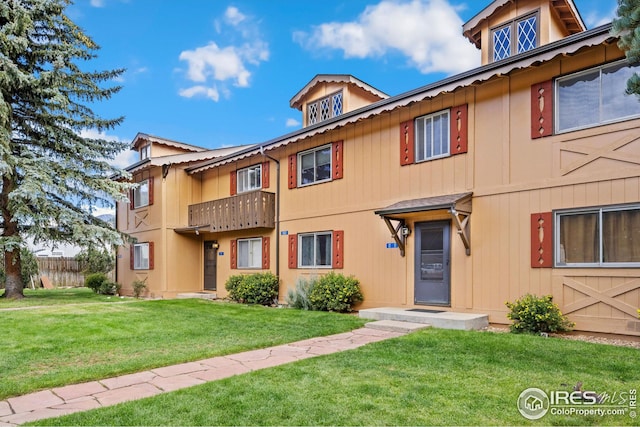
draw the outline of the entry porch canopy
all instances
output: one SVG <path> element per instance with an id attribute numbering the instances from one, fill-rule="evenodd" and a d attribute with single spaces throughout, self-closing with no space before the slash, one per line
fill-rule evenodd
<path id="1" fill-rule="evenodd" d="M 461 193 L 401 201 L 387 207 L 373 212 L 384 220 L 391 233 L 391 235 L 400 250 L 401 256 L 405 256 L 405 243 L 406 239 L 409 234 L 409 230 L 406 224 L 406 219 L 409 214 L 442 210 L 447 211 L 451 216 L 458 233 L 461 238 L 466 250 L 466 254 L 470 255 L 471 251 L 470 240 L 470 226 L 469 222 L 472 209 L 472 192 Z M 397 224 L 392 224 L 393 220 Z"/>

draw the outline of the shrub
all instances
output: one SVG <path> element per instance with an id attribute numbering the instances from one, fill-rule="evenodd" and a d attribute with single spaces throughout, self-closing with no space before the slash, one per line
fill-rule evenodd
<path id="1" fill-rule="evenodd" d="M 286 300 L 287 304 L 292 308 L 307 310 L 311 310 L 312 308 L 311 302 L 309 298 L 311 292 L 317 281 L 317 279 L 309 279 L 299 278 L 296 284 L 296 289 L 288 289 Z"/>
<path id="2" fill-rule="evenodd" d="M 136 299 L 138 299 L 147 288 L 147 283 L 143 280 L 135 280 L 132 284 L 133 294 Z"/>
<path id="3" fill-rule="evenodd" d="M 103 285 L 109 281 L 105 273 L 93 273 L 85 276 L 85 286 L 92 290 L 96 293 L 100 293 L 100 290 Z"/>
<path id="4" fill-rule="evenodd" d="M 343 275 L 332 272 L 319 278 L 311 290 L 309 297 L 310 302 L 313 310 L 327 311 L 346 312 L 352 311 L 352 306 L 364 300 L 360 288 L 359 281 L 352 276 L 346 277 Z"/>
<path id="5" fill-rule="evenodd" d="M 121 289 L 121 285 L 117 283 L 111 282 L 108 278 L 105 273 L 94 273 L 86 276 L 85 279 L 85 286 L 93 290 L 95 293 L 105 295 L 117 295 Z"/>
<path id="6" fill-rule="evenodd" d="M 277 301 L 279 284 L 279 278 L 268 271 L 267 273 L 258 273 L 247 275 L 231 276 L 225 285 L 231 299 L 240 303 L 253 304 L 270 305 Z"/>
<path id="7" fill-rule="evenodd" d="M 506 305 L 510 310 L 507 317 L 514 322 L 509 326 L 512 333 L 530 333 L 537 334 L 541 333 L 570 331 L 573 327 L 574 323 L 568 320 L 561 312 L 558 306 L 552 302 L 552 296 L 550 295 L 539 297 L 529 294 L 525 295 L 513 303 L 507 302 Z"/>

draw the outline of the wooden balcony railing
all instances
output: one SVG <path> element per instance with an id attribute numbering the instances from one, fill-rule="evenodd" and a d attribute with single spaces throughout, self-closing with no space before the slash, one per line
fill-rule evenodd
<path id="1" fill-rule="evenodd" d="M 275 194 L 262 191 L 256 191 L 226 198 L 189 205 L 189 227 L 210 226 L 209 231 L 218 232 L 258 228 L 275 228 Z"/>

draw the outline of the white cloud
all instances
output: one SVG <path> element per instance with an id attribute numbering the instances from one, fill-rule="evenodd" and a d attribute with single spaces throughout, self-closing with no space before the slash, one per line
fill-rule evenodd
<path id="1" fill-rule="evenodd" d="M 602 13 L 598 11 L 592 11 L 587 13 L 584 18 L 585 25 L 589 28 L 593 28 L 612 22 L 617 16 L 617 6 L 609 11 L 607 15 L 602 15 Z"/>
<path id="2" fill-rule="evenodd" d="M 94 7 L 98 7 L 98 8 L 106 6 L 105 5 L 105 0 L 91 0 L 90 3 L 91 6 Z"/>
<path id="3" fill-rule="evenodd" d="M 199 85 L 197 86 L 193 86 L 187 89 L 183 89 L 179 91 L 179 95 L 183 97 L 190 98 L 197 96 L 202 95 L 215 101 L 219 101 L 219 93 L 217 88 L 213 87 L 209 88 L 204 86 Z"/>
<path id="4" fill-rule="evenodd" d="M 314 27 L 311 33 L 300 32 L 294 33 L 294 39 L 308 50 L 337 49 L 343 51 L 345 58 L 379 58 L 390 53 L 398 52 L 407 57 L 409 65 L 415 67 L 423 73 L 437 72 L 452 73 L 461 72 L 479 65 L 480 59 L 479 51 L 463 36 L 461 28 L 463 22 L 459 16 L 456 8 L 444 0 L 418 0 L 406 1 L 384 0 L 376 5 L 368 6 L 355 22 L 330 22 Z"/>
<path id="5" fill-rule="evenodd" d="M 123 169 L 135 163 L 138 159 L 138 153 L 128 149 L 119 153 L 113 160 L 109 161 L 111 165 L 117 168 Z M 104 131 L 100 132 L 94 129 L 85 129 L 80 132 L 80 136 L 84 138 L 101 139 L 112 141 L 124 142 L 127 140 L 115 136 L 107 135 Z"/>
<path id="6" fill-rule="evenodd" d="M 236 26 L 246 19 L 246 16 L 240 12 L 238 8 L 231 6 L 230 5 L 225 12 L 225 20 L 229 23 L 234 26 Z"/>
<path id="7" fill-rule="evenodd" d="M 230 94 L 227 84 L 237 87 L 249 87 L 252 73 L 250 68 L 259 66 L 261 62 L 268 61 L 270 53 L 268 45 L 257 32 L 257 24 L 249 17 L 243 14 L 236 7 L 230 7 L 225 11 L 224 22 L 232 27 L 229 31 L 223 31 L 220 22 L 216 21 L 216 31 L 221 34 L 239 35 L 243 42 L 221 46 L 220 42 L 211 41 L 207 45 L 180 52 L 179 59 L 187 63 L 186 78 L 192 83 L 197 83 L 179 91 L 180 95 L 185 97 L 204 96 L 215 101 L 219 101 L 219 94 Z"/>
<path id="8" fill-rule="evenodd" d="M 300 126 L 300 122 L 298 120 L 291 118 L 287 118 L 285 126 L 288 127 L 296 127 Z"/>

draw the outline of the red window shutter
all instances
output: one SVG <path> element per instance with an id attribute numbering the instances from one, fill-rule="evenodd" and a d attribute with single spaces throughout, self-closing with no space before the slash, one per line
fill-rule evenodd
<path id="1" fill-rule="evenodd" d="M 148 191 L 149 205 L 153 205 L 154 201 L 154 179 L 153 177 L 149 177 L 148 180 Z"/>
<path id="2" fill-rule="evenodd" d="M 236 195 L 237 191 L 237 171 L 232 171 L 230 174 L 230 194 L 231 196 Z"/>
<path id="3" fill-rule="evenodd" d="M 335 269 L 341 269 L 345 266 L 343 265 L 344 259 L 344 231 L 333 231 L 333 245 L 332 250 L 333 254 L 333 260 L 332 267 Z"/>
<path id="4" fill-rule="evenodd" d="M 153 270 L 154 268 L 154 242 L 148 242 L 149 256 L 149 270 Z"/>
<path id="5" fill-rule="evenodd" d="M 297 267 L 298 240 L 296 234 L 290 234 L 288 237 L 288 267 L 291 269 L 296 269 Z"/>
<path id="6" fill-rule="evenodd" d="M 262 163 L 262 169 L 261 174 L 262 174 L 261 178 L 262 182 L 262 188 L 265 189 L 269 188 L 270 184 L 270 176 L 269 174 L 270 162 L 267 161 Z"/>
<path id="7" fill-rule="evenodd" d="M 135 194 L 134 189 L 130 189 L 129 192 L 129 208 L 130 210 L 134 210 L 135 208 L 135 203 L 134 198 Z"/>
<path id="8" fill-rule="evenodd" d="M 130 269 L 133 270 L 134 270 L 135 266 L 134 259 L 134 252 L 135 252 L 134 248 L 134 244 L 131 244 L 130 247 Z"/>
<path id="9" fill-rule="evenodd" d="M 545 213 L 536 213 L 531 215 L 531 268 L 549 268 L 553 267 L 553 216 L 550 211 Z"/>
<path id="10" fill-rule="evenodd" d="M 400 162 L 401 166 L 409 165 L 415 163 L 415 152 L 414 129 L 414 120 L 411 120 L 400 123 Z"/>
<path id="11" fill-rule="evenodd" d="M 332 151 L 333 163 L 333 171 L 332 176 L 334 180 L 343 178 L 343 141 L 338 141 L 333 143 Z"/>
<path id="12" fill-rule="evenodd" d="M 553 109 L 554 105 L 553 98 L 553 85 L 551 80 L 535 84 L 531 86 L 531 138 L 534 139 L 552 135 L 553 133 Z"/>
<path id="13" fill-rule="evenodd" d="M 233 269 L 237 269 L 237 239 L 234 239 L 230 241 L 230 268 Z"/>
<path id="14" fill-rule="evenodd" d="M 467 153 L 468 149 L 468 108 L 466 104 L 451 108 L 450 115 L 450 154 L 453 155 Z"/>
<path id="15" fill-rule="evenodd" d="M 268 237 L 263 237 L 262 240 L 262 269 L 268 270 L 270 267 L 270 238 Z"/>
<path id="16" fill-rule="evenodd" d="M 288 189 L 292 189 L 297 187 L 297 154 L 293 154 L 288 157 Z"/>

